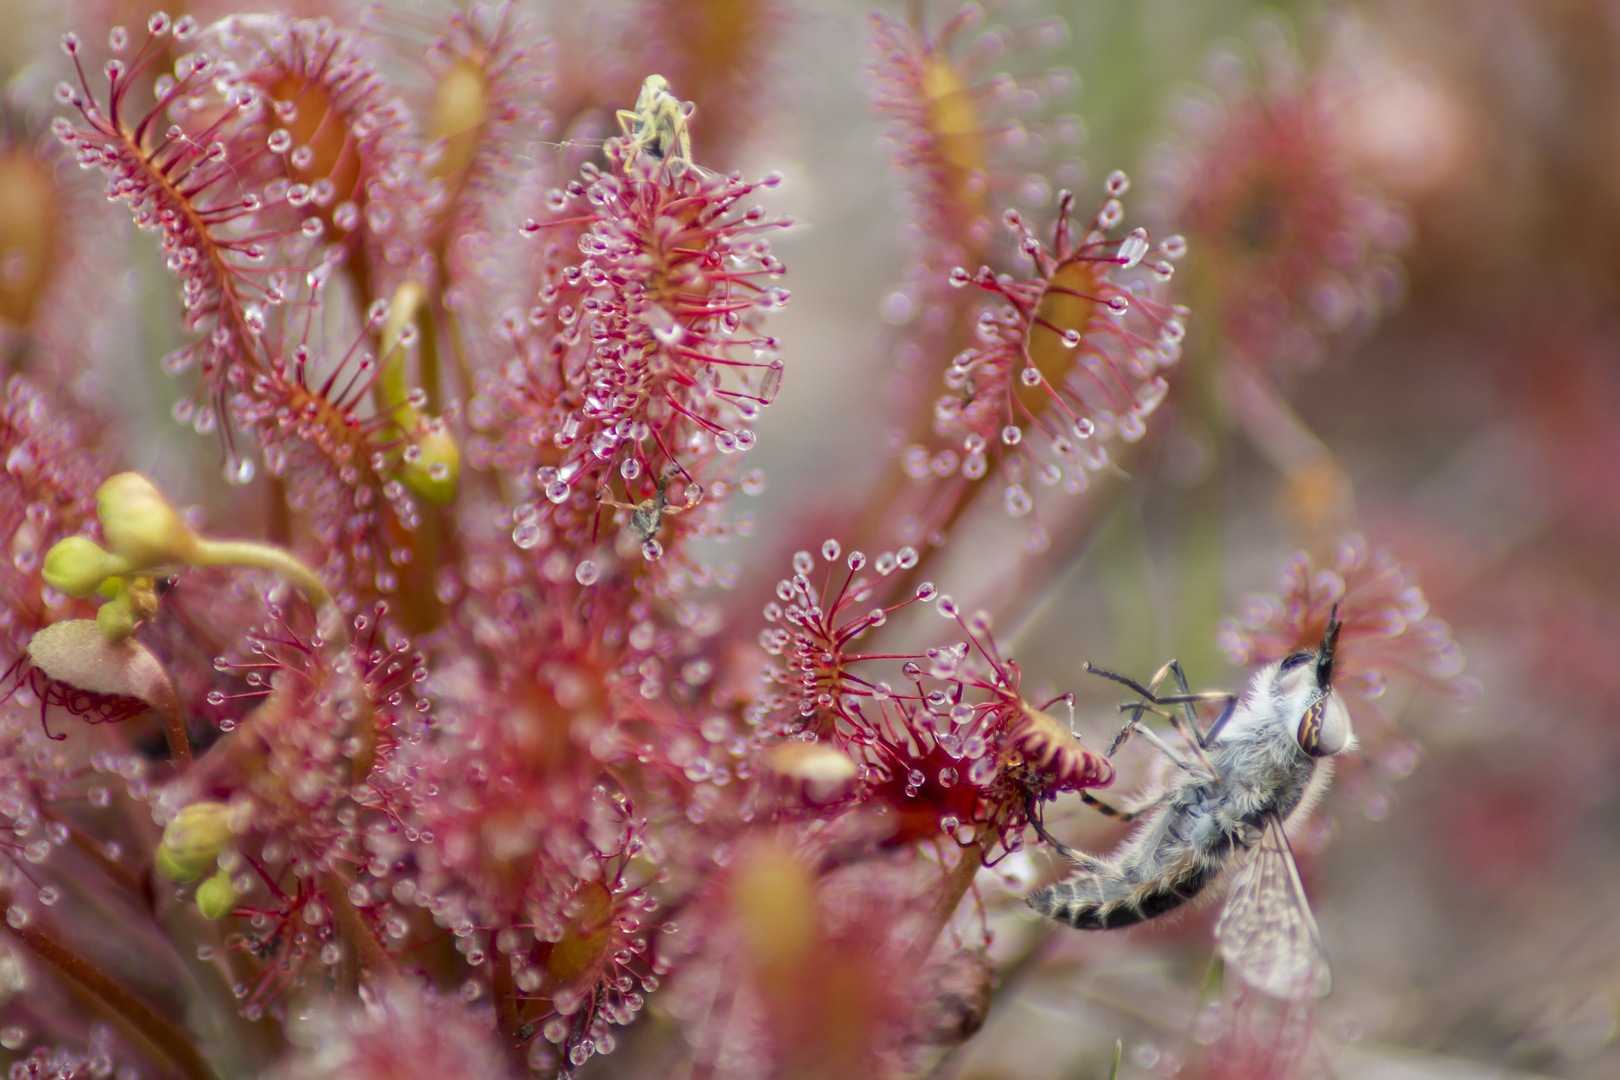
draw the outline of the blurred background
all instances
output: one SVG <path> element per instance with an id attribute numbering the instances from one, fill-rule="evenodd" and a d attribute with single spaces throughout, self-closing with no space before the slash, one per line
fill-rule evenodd
<path id="1" fill-rule="evenodd" d="M 1110 478 L 1078 496 L 1042 495 L 1051 543 L 1026 555 L 1026 525 L 990 512 L 968 522 L 930 573 L 964 603 L 993 610 L 999 642 L 1023 663 L 1027 684 L 1077 694 L 1077 727 L 1095 747 L 1117 726 L 1116 693 L 1081 674 L 1082 660 L 1143 677 L 1178 656 L 1198 689 L 1244 683 L 1245 596 L 1274 593 L 1294 551 L 1325 567 L 1352 535 L 1400 566 L 1468 656 L 1463 677 L 1414 644 L 1353 706 L 1364 746 L 1296 847 L 1333 964 L 1336 990 L 1312 1017 L 1315 1047 L 1300 1070 L 1349 1078 L 1620 1077 L 1620 306 L 1620 4 L 1603 0 L 1444 0 L 1256 5 L 1230 0 L 1057 0 L 984 4 L 980 24 L 942 47 L 984 84 L 1010 72 L 1018 90 L 994 96 L 986 123 L 1002 125 L 1012 204 L 1044 224 L 1060 186 L 1091 208 L 1115 168 L 1130 174 L 1126 222 L 1189 240 L 1172 294 L 1193 312 L 1170 398 Z M 697 160 L 787 178 L 773 198 L 799 224 L 777 243 L 794 301 L 775 322 L 789 376 L 777 404 L 761 418 L 756 458 L 769 477 L 746 563 L 774 578 L 792 550 L 851 529 L 890 473 L 916 388 L 892 373 L 918 306 L 907 276 L 918 255 L 915 178 L 896 172 L 893 119 L 873 115 L 862 70 L 871 60 L 868 4 L 771 2 L 748 78 L 696 87 L 668 69 L 676 94 L 699 101 L 693 124 Z M 194 438 L 165 420 L 178 390 L 140 361 L 173 348 L 175 299 L 151 245 L 91 189 L 54 204 L 18 162 L 49 122 L 62 29 L 145 21 L 139 0 L 3 1 L 0 70 L 8 74 L 8 156 L 0 161 L 0 317 L 24 326 L 40 311 L 73 321 L 83 366 L 75 391 L 140 433 L 131 463 L 206 510 L 219 478 L 186 465 Z M 1134 931 L 1093 936 L 1039 925 L 1022 913 L 1022 888 L 1059 868 L 1030 851 L 981 881 L 1002 983 L 983 1031 L 935 1064 L 933 1076 L 1104 1078 L 1116 1037 L 1124 1042 L 1123 1076 L 1265 1077 L 1201 1019 L 1214 908 Z M 627 7 L 519 6 L 558 39 L 558 97 L 566 97 L 571 40 L 608 55 Z M 128 252 L 128 268 L 89 307 L 41 298 L 85 283 L 47 277 L 60 249 L 93 243 Z M 1105 851 L 1122 832 L 1064 802 L 1047 819 L 1072 842 Z M 587 101 L 550 139 L 601 137 L 607 113 Z M 956 6 L 879 7 L 937 30 Z M 706 157 L 706 119 L 744 124 Z M 1128 789 L 1148 759 L 1127 750 L 1121 787 Z M 625 59 L 626 106 L 642 73 Z"/>

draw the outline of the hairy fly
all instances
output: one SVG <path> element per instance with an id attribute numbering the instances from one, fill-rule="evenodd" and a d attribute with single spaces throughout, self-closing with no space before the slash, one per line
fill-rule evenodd
<path id="1" fill-rule="evenodd" d="M 1335 613 L 1317 651 L 1295 653 L 1258 671 L 1243 695 L 1190 694 L 1180 666 L 1173 660 L 1144 687 L 1125 677 L 1087 667 L 1140 693 L 1140 700 L 1121 707 L 1132 714 L 1109 754 L 1135 731 L 1154 742 L 1174 766 L 1173 776 L 1138 810 L 1125 814 L 1086 796 L 1087 802 L 1120 819 L 1143 818 L 1140 828 L 1107 859 L 1073 851 L 1053 839 L 1031 814 L 1040 835 L 1080 869 L 1068 879 L 1031 892 L 1027 903 L 1040 914 L 1081 929 L 1111 929 L 1145 921 L 1181 906 L 1230 871 L 1231 887 L 1215 932 L 1223 959 L 1249 983 L 1274 996 L 1291 999 L 1326 995 L 1330 985 L 1327 962 L 1284 831 L 1287 821 L 1307 812 L 1330 778 L 1328 759 L 1354 745 L 1348 713 L 1331 686 L 1339 625 Z M 1167 717 L 1183 736 L 1188 753 L 1182 753 L 1139 724 L 1146 711 Z M 1193 704 L 1214 699 L 1225 705 L 1208 731 L 1201 727 Z M 1173 674 L 1181 693 L 1159 696 L 1156 687 Z"/>

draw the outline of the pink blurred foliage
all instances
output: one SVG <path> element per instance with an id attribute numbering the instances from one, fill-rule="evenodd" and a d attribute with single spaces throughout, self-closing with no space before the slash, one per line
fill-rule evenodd
<path id="1" fill-rule="evenodd" d="M 1220 641 L 1233 663 L 1245 666 L 1279 660 L 1293 652 L 1310 649 L 1320 641 L 1332 614 L 1343 624 L 1335 666 L 1350 691 L 1370 700 L 1382 695 L 1388 675 L 1467 697 L 1477 695 L 1477 686 L 1457 679 L 1465 662 L 1445 622 L 1429 617 L 1429 605 L 1412 569 L 1398 564 L 1387 549 L 1372 549 L 1358 533 L 1342 539 L 1330 564 L 1318 569 L 1306 554 L 1296 555 L 1282 574 L 1282 596 L 1254 596 L 1245 601 L 1241 616 L 1222 623 Z"/>
<path id="2" fill-rule="evenodd" d="M 1006 30 L 972 4 L 871 21 L 866 84 L 899 178 L 908 267 L 884 305 L 869 381 L 898 388 L 883 477 L 871 496 L 832 507 L 790 500 L 766 541 L 724 560 L 758 525 L 738 498 L 763 492 L 755 424 L 794 378 L 770 319 L 789 303 L 778 176 L 715 171 L 754 159 L 781 101 L 775 68 L 802 13 L 781 5 L 643 1 L 614 17 L 583 11 L 545 31 L 520 7 L 361 13 L 339 9 L 145 14 L 132 34 L 92 7 L 65 43 L 52 149 L 27 160 L 100 226 L 126 214 L 157 256 L 129 273 L 178 292 L 183 312 L 165 357 L 130 327 L 144 378 L 179 377 L 173 417 L 198 435 L 152 490 L 178 505 L 204 491 L 206 508 L 140 507 L 131 525 L 102 481 L 150 461 L 147 425 L 84 394 L 89 345 L 71 343 L 74 299 L 43 291 L 4 311 L 18 359 L 0 404 L 0 665 L 0 907 L 30 976 L 79 987 L 112 1028 L 81 1061 L 51 997 L 15 1047 L 14 1076 L 107 1076 L 117 1061 L 186 1076 L 567 1076 L 584 1067 L 630 1075 L 897 1076 L 945 1066 L 991 1015 L 998 973 L 1019 968 L 996 950 L 1013 883 L 1031 876 L 1029 826 L 1045 802 L 1113 784 L 1117 764 L 1076 735 L 1072 693 L 1042 693 L 991 626 L 1027 613 L 1018 589 L 964 612 L 935 580 L 1018 562 L 1017 552 L 973 548 L 971 524 L 1012 522 L 1028 552 L 1083 550 L 1154 433 L 1154 415 L 1189 362 L 1286 369 L 1373 325 L 1390 299 L 1401 214 L 1342 168 L 1330 86 L 1274 55 L 1261 83 L 1227 86 L 1220 121 L 1184 142 L 1175 224 L 1207 244 L 1218 289 L 1217 348 L 1193 347 L 1175 273 L 1189 241 L 1126 223 L 1123 172 L 1077 196 L 1077 119 L 1058 115 L 1071 74 L 990 75 L 1067 41 L 1056 19 Z M 1391 681 L 1458 700 L 1472 696 L 1458 646 L 1401 559 L 1349 531 L 1330 558 L 1288 562 L 1278 596 L 1252 600 L 1218 632 L 1233 665 L 1255 667 L 1316 646 L 1337 609 L 1342 687 L 1371 700 Z M 25 650 L 45 626 L 126 610 L 97 631 L 152 656 L 182 708 L 182 754 L 156 740 L 147 697 L 107 697 L 46 676 Z M 1284 1078 L 1318 1051 L 1310 1014 L 1240 1003 L 1184 1075 Z M 1577 394 L 1543 403 L 1558 418 L 1529 430 L 1573 469 L 1566 506 L 1593 508 L 1608 440 L 1597 408 Z M 1413 741 L 1358 704 L 1380 785 L 1416 764 Z M 59 274 L 95 282 L 110 248 L 51 239 L 35 253 Z M 1132 940 L 1200 949 L 1208 922 L 1197 916 Z M 85 588 L 61 568 L 91 545 L 108 561 Z M 1582 367 L 1590 398 L 1615 389 L 1596 363 Z M 861 546 L 812 540 L 830 522 Z"/>
<path id="3" fill-rule="evenodd" d="M 1347 336 L 1364 335 L 1399 297 L 1402 277 L 1393 256 L 1406 244 L 1409 227 L 1403 210 L 1357 174 L 1354 146 L 1357 97 L 1379 82 L 1333 56 L 1308 71 L 1278 24 L 1263 23 L 1256 29 L 1254 57 L 1219 50 L 1210 63 L 1215 93 L 1188 97 L 1179 104 L 1180 138 L 1161 147 L 1149 172 L 1156 214 L 1185 228 L 1217 291 L 1224 343 L 1234 362 L 1281 376 L 1318 363 L 1332 344 L 1341 348 Z"/>

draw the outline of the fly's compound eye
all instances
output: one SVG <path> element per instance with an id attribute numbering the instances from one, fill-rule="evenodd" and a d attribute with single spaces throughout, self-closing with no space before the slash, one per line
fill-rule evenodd
<path id="1" fill-rule="evenodd" d="M 1314 701 L 1306 710 L 1299 724 L 1296 735 L 1299 746 L 1307 754 L 1314 757 L 1329 757 L 1345 749 L 1351 735 L 1348 713 L 1336 695 L 1330 693 Z"/>

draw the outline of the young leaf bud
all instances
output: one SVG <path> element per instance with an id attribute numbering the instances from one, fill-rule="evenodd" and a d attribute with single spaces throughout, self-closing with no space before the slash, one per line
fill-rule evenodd
<path id="1" fill-rule="evenodd" d="M 120 642 L 129 637 L 138 624 L 155 616 L 158 609 L 158 598 L 151 577 L 140 577 L 126 582 L 122 579 L 111 578 L 104 582 L 100 591 L 108 597 L 108 602 L 98 610 L 96 620 L 98 627 L 109 642 Z"/>
<path id="2" fill-rule="evenodd" d="M 96 615 L 96 625 L 104 637 L 110 642 L 122 642 L 132 634 L 137 624 L 137 619 L 128 602 L 127 596 L 122 594 L 102 605 Z"/>
<path id="3" fill-rule="evenodd" d="M 108 577 L 128 571 L 131 567 L 126 561 L 110 554 L 86 537 L 74 536 L 59 541 L 50 548 L 45 559 L 42 575 L 49 586 L 76 598 L 85 598 L 93 594 Z"/>
<path id="4" fill-rule="evenodd" d="M 112 476 L 97 491 L 97 509 L 111 551 L 138 568 L 189 564 L 195 560 L 197 539 L 153 484 L 139 473 L 127 472 Z"/>
<path id="5" fill-rule="evenodd" d="M 232 881 L 232 874 L 222 867 L 211 877 L 199 886 L 196 893 L 196 904 L 203 917 L 212 921 L 223 918 L 233 910 L 239 898 Z"/>
<path id="6" fill-rule="evenodd" d="M 239 814 L 228 804 L 216 801 L 201 801 L 185 807 L 166 827 L 155 860 L 158 871 L 171 880 L 182 883 L 195 880 L 214 868 L 218 856 L 233 842 L 241 824 Z"/>

